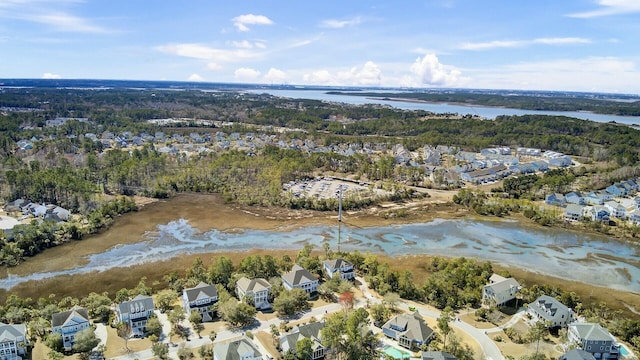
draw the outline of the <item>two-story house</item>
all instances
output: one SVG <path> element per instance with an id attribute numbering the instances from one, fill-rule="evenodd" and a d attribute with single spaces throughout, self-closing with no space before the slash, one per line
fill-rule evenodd
<path id="1" fill-rule="evenodd" d="M 53 314 L 51 323 L 53 332 L 56 333 L 61 334 L 64 349 L 68 351 L 71 350 L 75 342 L 75 334 L 80 331 L 90 327 L 90 323 L 87 309 L 75 306 L 70 310 Z"/>
<path id="2" fill-rule="evenodd" d="M 571 350 L 566 352 L 559 357 L 558 360 L 596 360 L 594 356 L 592 354 L 581 349 L 573 349 Z"/>
<path id="3" fill-rule="evenodd" d="M 214 316 L 212 307 L 218 300 L 217 288 L 213 285 L 209 285 L 201 281 L 196 287 L 183 290 L 182 299 L 184 308 L 187 315 L 196 310 L 202 317 L 202 322 L 209 322 L 214 320 Z"/>
<path id="4" fill-rule="evenodd" d="M 482 298 L 483 304 L 499 306 L 503 305 L 516 298 L 516 294 L 523 287 L 513 278 L 505 278 L 497 274 L 493 274 L 489 279 L 489 283 L 483 287 Z"/>
<path id="5" fill-rule="evenodd" d="M 564 195 L 559 193 L 553 193 L 546 196 L 545 201 L 546 204 L 556 206 L 560 206 L 564 207 L 566 204 L 566 200 Z"/>
<path id="6" fill-rule="evenodd" d="M 28 340 L 26 336 L 26 326 L 23 324 L 5 324 L 0 322 L 0 360 L 14 360 L 21 359 L 21 355 L 25 355 L 28 344 Z"/>
<path id="7" fill-rule="evenodd" d="M 269 292 L 271 288 L 271 284 L 265 279 L 261 278 L 250 279 L 243 277 L 236 282 L 236 296 L 242 301 L 248 298 L 253 299 L 253 305 L 258 309 L 262 310 L 271 308 L 269 301 Z"/>
<path id="8" fill-rule="evenodd" d="M 578 221 L 582 219 L 583 218 L 584 210 L 585 207 L 583 205 L 575 204 L 569 204 L 566 208 L 564 214 L 564 220 L 568 222 Z"/>
<path id="9" fill-rule="evenodd" d="M 324 326 L 324 322 L 312 322 L 314 323 L 305 324 L 297 326 L 288 334 L 281 336 L 280 341 L 279 340 L 282 353 L 285 354 L 289 351 L 296 352 L 297 342 L 305 338 L 311 339 L 312 344 L 312 353 L 311 360 L 316 360 L 324 357 L 326 350 L 321 341 L 321 331 Z"/>
<path id="10" fill-rule="evenodd" d="M 428 344 L 432 339 L 434 332 L 430 327 L 426 325 L 423 318 L 416 312 L 413 313 L 397 315 L 382 326 L 383 334 L 387 337 L 396 340 L 399 345 L 409 349 L 419 348 L 424 344 Z"/>
<path id="11" fill-rule="evenodd" d="M 287 290 L 291 290 L 295 288 L 298 288 L 303 290 L 309 294 L 317 292 L 318 284 L 319 283 L 318 279 L 307 270 L 296 264 L 295 264 L 290 272 L 282 275 L 283 285 Z"/>
<path id="12" fill-rule="evenodd" d="M 620 356 L 620 348 L 615 339 L 609 332 L 597 323 L 575 323 L 575 322 L 568 326 L 568 340 L 572 343 L 578 344 L 581 349 L 592 354 L 597 360 L 617 360 Z"/>
<path id="13" fill-rule="evenodd" d="M 338 276 L 342 279 L 347 280 L 351 280 L 355 278 L 354 265 L 351 263 L 341 258 L 333 260 L 327 260 L 323 261 L 323 268 L 324 270 L 330 278 L 334 278 L 334 276 Z"/>
<path id="14" fill-rule="evenodd" d="M 153 313 L 154 309 L 154 304 L 153 299 L 149 296 L 139 295 L 129 301 L 126 301 L 116 306 L 116 316 L 118 322 L 126 323 L 130 326 L 133 337 L 143 337 L 146 332 L 146 324 L 148 320 Z"/>
<path id="15" fill-rule="evenodd" d="M 528 305 L 527 312 L 533 321 L 543 321 L 548 322 L 550 328 L 566 327 L 570 323 L 574 321 L 574 316 L 573 311 L 553 297 L 542 295 L 537 299 Z"/>
<path id="16" fill-rule="evenodd" d="M 608 201 L 604 204 L 608 211 L 609 210 L 610 215 L 616 218 L 621 219 L 625 219 L 626 217 L 626 208 L 619 203 L 615 201 Z"/>
<path id="17" fill-rule="evenodd" d="M 214 353 L 213 360 L 263 360 L 263 355 L 252 341 L 246 337 L 242 338 L 234 341 L 222 343 L 217 343 L 214 349 Z"/>

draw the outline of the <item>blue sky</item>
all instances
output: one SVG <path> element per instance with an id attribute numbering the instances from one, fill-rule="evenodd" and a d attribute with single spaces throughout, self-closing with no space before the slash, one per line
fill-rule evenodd
<path id="1" fill-rule="evenodd" d="M 256 0 L 236 1 L 204 0 L 170 1 L 126 0 L 0 0 L 0 78 L 73 78 L 163 80 L 284 84 L 481 88 L 617 92 L 640 94 L 640 0 L 492 0 L 312 1 Z"/>

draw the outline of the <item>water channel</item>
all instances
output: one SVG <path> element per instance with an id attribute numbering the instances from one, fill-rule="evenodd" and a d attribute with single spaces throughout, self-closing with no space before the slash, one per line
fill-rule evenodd
<path id="1" fill-rule="evenodd" d="M 469 114 L 477 115 L 483 118 L 490 119 L 494 119 L 500 115 L 543 115 L 564 116 L 571 117 L 598 122 L 614 122 L 629 125 L 640 125 L 640 117 L 628 116 L 621 116 L 575 111 L 548 111 L 530 110 L 496 107 L 470 106 L 456 104 L 442 103 L 413 102 L 399 101 L 393 101 L 367 97 L 336 94 L 327 94 L 327 91 L 321 90 L 289 90 L 262 89 L 258 90 L 251 90 L 250 93 L 266 93 L 274 96 L 290 98 L 320 100 L 347 103 L 356 105 L 371 104 L 377 104 L 386 105 L 405 110 L 420 110 L 429 111 L 435 113 L 447 113 L 464 115 Z"/>
<path id="2" fill-rule="evenodd" d="M 343 250 L 358 250 L 365 252 L 383 253 L 393 256 L 416 254 L 426 254 L 477 258 L 554 276 L 627 291 L 640 292 L 640 253 L 638 247 L 602 236 L 584 235 L 569 231 L 528 226 L 515 221 L 500 221 L 461 219 L 446 220 L 438 219 L 430 222 L 365 227 L 343 226 L 341 233 L 341 246 Z M 64 269 L 12 275 L 0 280 L 0 288 L 7 289 L 26 281 L 44 279 L 60 275 L 73 275 L 169 259 L 179 255 L 255 249 L 298 249 L 307 243 L 313 244 L 316 249 L 321 249 L 323 241 L 329 241 L 334 249 L 337 245 L 337 226 L 317 225 L 271 230 L 237 230 L 227 232 L 214 229 L 198 229 L 182 217 L 171 221 L 159 224 L 143 232 L 139 239 L 128 243 L 115 245 L 93 254 L 87 254 L 84 263 Z"/>

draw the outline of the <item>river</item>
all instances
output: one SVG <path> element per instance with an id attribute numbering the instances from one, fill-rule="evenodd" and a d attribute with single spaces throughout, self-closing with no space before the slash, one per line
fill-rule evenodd
<path id="1" fill-rule="evenodd" d="M 527 226 L 516 221 L 501 220 L 437 219 L 433 221 L 399 225 L 343 226 L 341 233 L 341 250 L 358 250 L 365 252 L 383 253 L 391 256 L 423 254 L 477 258 L 544 274 L 626 291 L 640 292 L 639 247 L 602 236 L 580 234 L 566 230 Z M 163 204 L 126 216 L 130 224 L 112 228 L 103 234 L 48 251 L 11 270 L 10 275 L 0 280 L 0 288 L 7 289 L 30 280 L 40 280 L 62 275 L 73 275 L 169 259 L 180 255 L 254 249 L 298 249 L 308 242 L 317 249 L 321 249 L 324 241 L 329 241 L 334 250 L 337 246 L 337 226 L 314 224 L 295 226 L 295 222 L 282 223 L 272 230 L 237 228 L 228 231 L 216 229 L 211 224 L 221 224 L 227 217 L 240 215 L 222 211 L 216 212 L 211 204 L 200 200 L 198 210 L 184 216 L 192 201 L 170 200 Z M 51 265 L 64 254 L 74 260 L 66 265 Z M 120 238 L 127 240 L 104 246 L 105 237 Z M 209 208 L 207 220 L 203 222 L 201 210 Z M 139 228 L 140 224 L 145 224 L 139 233 L 132 232 L 131 228 Z M 84 247 L 82 256 L 74 246 Z M 194 221 L 186 220 L 195 215 Z"/>
<path id="2" fill-rule="evenodd" d="M 377 99 L 360 96 L 353 96 L 337 94 L 329 94 L 324 90 L 287 90 L 261 89 L 259 90 L 251 90 L 247 92 L 260 94 L 265 93 L 275 96 L 289 98 L 307 99 L 347 103 L 356 105 L 373 104 L 377 104 L 386 105 L 405 110 L 422 110 L 437 113 L 448 113 L 464 115 L 469 114 L 477 115 L 483 118 L 490 119 L 494 119 L 500 115 L 547 115 L 572 117 L 597 122 L 613 122 L 629 125 L 640 125 L 640 117 L 597 114 L 589 112 L 569 111 L 550 111 L 530 110 L 496 107 L 468 106 L 456 104 L 396 101 Z"/>

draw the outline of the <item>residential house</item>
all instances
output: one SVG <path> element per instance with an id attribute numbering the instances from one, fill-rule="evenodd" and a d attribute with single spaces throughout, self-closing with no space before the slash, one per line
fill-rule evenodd
<path id="1" fill-rule="evenodd" d="M 640 225 L 640 210 L 637 209 L 630 212 L 629 211 L 628 218 L 629 222 L 634 225 Z"/>
<path id="2" fill-rule="evenodd" d="M 453 355 L 449 353 L 440 351 L 423 351 L 421 354 L 421 360 L 456 360 L 457 358 Z"/>
<path id="3" fill-rule="evenodd" d="M 393 339 L 397 341 L 398 345 L 411 349 L 418 348 L 424 344 L 428 344 L 433 337 L 434 331 L 426 325 L 423 318 L 416 312 L 413 313 L 397 315 L 382 326 L 382 330 L 385 336 Z"/>
<path id="4" fill-rule="evenodd" d="M 26 326 L 23 324 L 5 324 L 0 322 L 0 360 L 18 360 L 22 358 L 21 356 L 26 354 L 27 347 L 29 343 L 26 334 Z"/>
<path id="5" fill-rule="evenodd" d="M 594 356 L 592 354 L 581 349 L 573 349 L 567 352 L 566 352 L 559 357 L 558 360 L 596 360 Z"/>
<path id="6" fill-rule="evenodd" d="M 614 360 L 619 358 L 620 354 L 620 348 L 615 339 L 609 332 L 597 323 L 572 323 L 568 329 L 568 338 L 569 342 L 578 344 L 581 349 L 590 353 L 598 360 Z"/>
<path id="7" fill-rule="evenodd" d="M 214 353 L 213 360 L 263 360 L 263 355 L 252 341 L 246 337 L 242 338 L 234 341 L 222 343 L 217 343 L 214 349 Z"/>
<path id="8" fill-rule="evenodd" d="M 628 194 L 628 190 L 623 186 L 619 184 L 615 184 L 608 186 L 605 190 L 605 191 L 613 196 L 620 197 L 625 196 Z"/>
<path id="9" fill-rule="evenodd" d="M 283 285 L 287 290 L 291 290 L 295 288 L 299 288 L 304 290 L 309 294 L 317 292 L 318 285 L 318 281 L 317 277 L 313 275 L 307 270 L 296 264 L 295 264 L 290 272 L 282 275 Z"/>
<path id="10" fill-rule="evenodd" d="M 545 161 L 539 160 L 541 161 L 536 161 L 529 163 L 534 167 L 535 171 L 545 172 L 549 170 L 549 163 L 548 163 Z"/>
<path id="11" fill-rule="evenodd" d="M 608 201 L 604 204 L 608 211 L 609 210 L 610 215 L 616 218 L 621 219 L 625 219 L 626 217 L 626 208 L 619 203 L 615 201 Z"/>
<path id="12" fill-rule="evenodd" d="M 585 205 L 585 201 L 581 194 L 578 192 L 571 192 L 565 195 L 565 199 L 566 203 L 573 204 L 581 205 Z"/>
<path id="13" fill-rule="evenodd" d="M 537 148 L 527 148 L 519 147 L 518 149 L 517 147 L 516 153 L 519 155 L 536 156 L 540 156 L 541 154 L 541 149 Z"/>
<path id="14" fill-rule="evenodd" d="M 549 205 L 558 206 L 564 207 L 566 205 L 566 201 L 565 196 L 559 193 L 553 193 L 548 195 L 547 195 L 545 199 L 545 203 Z"/>
<path id="15" fill-rule="evenodd" d="M 598 193 L 592 191 L 584 197 L 585 204 L 594 205 L 603 205 L 605 201 L 605 198 Z"/>
<path id="16" fill-rule="evenodd" d="M 70 310 L 53 314 L 51 323 L 52 327 L 52 332 L 55 333 L 61 334 L 64 348 L 66 351 L 71 350 L 73 345 L 75 342 L 75 334 L 80 331 L 90 327 L 89 317 L 86 309 L 76 306 L 75 306 Z"/>
<path id="17" fill-rule="evenodd" d="M 513 278 L 505 278 L 497 274 L 493 274 L 489 279 L 489 283 L 483 287 L 482 297 L 483 303 L 498 306 L 500 306 L 516 298 L 516 293 L 523 287 Z"/>
<path id="18" fill-rule="evenodd" d="M 586 208 L 582 205 L 573 204 L 569 204 L 566 208 L 564 214 L 564 220 L 568 222 L 581 220 L 583 218 L 584 208 Z"/>
<path id="19" fill-rule="evenodd" d="M 585 212 L 584 216 L 588 218 L 592 221 L 605 221 L 605 222 L 610 220 L 610 214 L 609 210 L 605 207 L 601 205 L 598 205 L 594 206 L 585 208 Z"/>
<path id="20" fill-rule="evenodd" d="M 634 198 L 633 201 L 634 208 L 637 210 L 640 210 L 640 196 L 638 196 Z"/>
<path id="21" fill-rule="evenodd" d="M 338 276 L 342 279 L 347 280 L 351 280 L 355 278 L 354 265 L 351 263 L 341 258 L 331 260 L 327 260 L 323 261 L 323 268 L 330 278 L 333 278 L 334 276 Z"/>
<path id="22" fill-rule="evenodd" d="M 196 287 L 192 288 L 184 289 L 182 296 L 183 306 L 188 316 L 193 311 L 197 311 L 202 317 L 202 322 L 209 322 L 214 320 L 214 315 L 212 307 L 218 300 L 217 288 L 213 285 L 209 285 L 201 281 Z"/>
<path id="23" fill-rule="evenodd" d="M 324 322 L 314 322 L 297 326 L 288 334 L 281 336 L 279 341 L 282 353 L 285 354 L 290 351 L 295 353 L 297 344 L 299 341 L 306 338 L 311 340 L 312 344 L 312 350 L 313 352 L 311 358 L 313 360 L 323 358 L 327 349 L 322 345 L 321 331 L 324 327 Z"/>
<path id="24" fill-rule="evenodd" d="M 528 305 L 527 312 L 531 317 L 534 322 L 541 321 L 549 322 L 549 328 L 565 327 L 574 320 L 573 311 L 553 297 L 545 295 L 541 295 L 538 299 Z"/>
<path id="25" fill-rule="evenodd" d="M 253 301 L 253 305 L 258 309 L 267 309 L 271 308 L 269 301 L 269 292 L 271 288 L 271 284 L 266 280 L 262 278 L 249 279 L 245 277 L 241 277 L 236 283 L 236 294 L 241 301 L 247 298 L 251 298 Z"/>
<path id="26" fill-rule="evenodd" d="M 153 299 L 149 296 L 139 295 L 129 301 L 126 301 L 116 306 L 116 315 L 117 321 L 126 323 L 130 326 L 133 337 L 141 337 L 145 335 L 146 331 L 146 323 L 155 309 Z"/>

